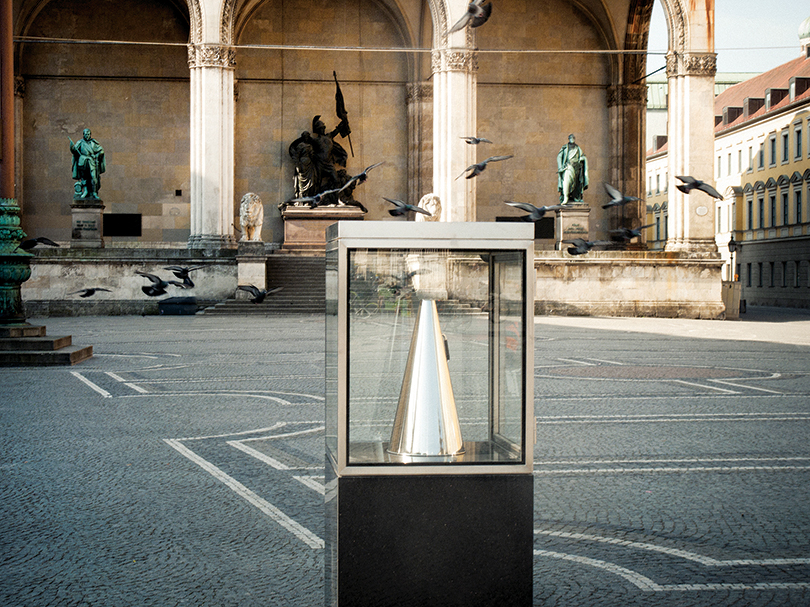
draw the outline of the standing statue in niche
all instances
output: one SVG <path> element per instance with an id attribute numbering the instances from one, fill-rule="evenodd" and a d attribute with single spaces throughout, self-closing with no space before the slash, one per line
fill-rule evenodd
<path id="1" fill-rule="evenodd" d="M 70 150 L 73 156 L 72 167 L 72 177 L 76 180 L 74 198 L 86 198 L 99 199 L 98 192 L 100 188 L 100 175 L 105 172 L 106 166 L 104 150 L 97 140 L 93 139 L 89 128 L 85 128 L 83 132 L 83 138 L 76 143 L 70 139 Z"/>
<path id="2" fill-rule="evenodd" d="M 558 190 L 560 197 L 560 204 L 564 205 L 574 202 L 583 202 L 583 193 L 589 186 L 587 159 L 581 149 L 575 142 L 575 136 L 570 134 L 567 142 L 560 150 L 557 156 L 558 178 Z"/>

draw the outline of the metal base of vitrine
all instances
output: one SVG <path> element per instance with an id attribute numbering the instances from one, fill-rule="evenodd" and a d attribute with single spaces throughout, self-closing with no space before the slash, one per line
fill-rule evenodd
<path id="1" fill-rule="evenodd" d="M 532 604 L 533 525 L 533 479 L 532 474 L 464 475 L 367 476 L 327 478 L 326 525 L 326 606 L 353 606 L 464 607 L 500 605 L 520 606 Z"/>

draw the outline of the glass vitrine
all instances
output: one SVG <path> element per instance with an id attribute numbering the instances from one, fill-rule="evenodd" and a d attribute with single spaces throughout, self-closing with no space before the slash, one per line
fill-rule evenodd
<path id="1" fill-rule="evenodd" d="M 345 475 L 482 473 L 530 473 L 534 430 L 532 406 L 533 314 L 533 225 L 506 223 L 340 222 L 328 228 L 326 258 L 327 311 L 326 316 L 326 441 L 328 465 L 338 477 Z"/>

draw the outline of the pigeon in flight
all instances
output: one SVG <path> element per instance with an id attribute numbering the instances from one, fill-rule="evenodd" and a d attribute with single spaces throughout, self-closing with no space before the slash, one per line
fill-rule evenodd
<path id="1" fill-rule="evenodd" d="M 496 156 L 490 157 L 483 161 L 469 166 L 465 171 L 460 174 L 456 179 L 457 180 L 467 172 L 471 172 L 465 177 L 468 179 L 475 177 L 483 172 L 489 162 L 500 161 L 509 159 L 513 157 L 513 155 L 507 155 L 505 156 Z"/>
<path id="2" fill-rule="evenodd" d="M 171 271 L 175 277 L 181 279 L 183 282 L 184 288 L 192 288 L 195 286 L 189 275 L 192 271 L 203 268 L 204 266 L 185 267 L 177 266 L 171 266 L 163 268 L 163 269 Z"/>
<path id="3" fill-rule="evenodd" d="M 381 161 L 370 166 L 365 169 L 357 175 L 353 176 L 339 189 L 336 191 L 341 192 L 349 187 L 356 182 L 358 185 L 363 183 L 367 180 L 369 172 L 373 169 L 383 164 L 386 161 Z"/>
<path id="4" fill-rule="evenodd" d="M 572 244 L 575 246 L 567 248 L 568 253 L 572 255 L 580 255 L 588 253 L 592 247 L 597 246 L 609 245 L 614 243 L 607 241 L 587 241 L 578 238 L 571 240 L 563 240 L 562 243 Z"/>
<path id="5" fill-rule="evenodd" d="M 155 275 L 138 271 L 136 271 L 136 274 L 146 277 L 151 281 L 151 284 L 146 286 L 142 286 L 142 291 L 147 295 L 151 297 L 167 294 L 166 289 L 170 284 L 181 288 L 185 288 L 184 284 L 176 281 L 165 281 Z"/>
<path id="6" fill-rule="evenodd" d="M 237 289 L 245 291 L 251 294 L 254 297 L 251 299 L 252 303 L 257 304 L 262 303 L 267 296 L 275 293 L 283 289 L 283 287 L 278 287 L 268 290 L 260 289 L 251 284 L 252 285 L 238 285 Z"/>
<path id="7" fill-rule="evenodd" d="M 467 144 L 473 145 L 477 145 L 481 143 L 493 143 L 489 139 L 482 137 L 469 136 L 467 137 L 461 137 L 461 139 L 465 140 Z"/>
<path id="8" fill-rule="evenodd" d="M 546 212 L 556 210 L 563 208 L 562 205 L 545 206 L 537 207 L 528 203 L 509 201 L 505 201 L 507 205 L 509 205 L 523 210 L 529 213 L 529 215 L 523 216 L 519 219 L 529 222 L 536 222 L 544 216 Z"/>
<path id="9" fill-rule="evenodd" d="M 653 227 L 654 224 L 648 224 L 635 229 L 631 229 L 623 227 L 610 231 L 610 233 L 616 235 L 615 239 L 621 241 L 628 241 L 636 237 L 640 236 L 643 230 L 648 228 Z"/>
<path id="10" fill-rule="evenodd" d="M 675 176 L 684 183 L 682 184 L 677 184 L 676 188 L 680 191 L 688 195 L 694 189 L 701 190 L 716 199 L 722 200 L 723 196 L 714 188 L 710 185 L 702 181 L 696 179 L 690 176 Z"/>
<path id="11" fill-rule="evenodd" d="M 405 214 L 409 211 L 417 212 L 428 216 L 432 216 L 432 214 L 426 210 L 416 206 L 405 203 L 404 201 L 383 197 L 383 199 L 396 206 L 395 208 L 388 210 L 389 214 L 393 216 L 400 216 Z"/>
<path id="12" fill-rule="evenodd" d="M 45 237 L 35 237 L 37 238 L 28 239 L 23 241 L 19 244 L 17 248 L 26 251 L 34 248 L 40 244 L 53 247 L 59 247 L 60 245 L 53 241 Z"/>
<path id="13" fill-rule="evenodd" d="M 481 26 L 489 19 L 492 11 L 492 3 L 485 3 L 485 0 L 474 0 L 468 4 L 466 13 L 447 31 L 446 35 L 462 30 L 468 25 L 474 28 Z"/>
<path id="14" fill-rule="evenodd" d="M 602 208 L 608 208 L 616 206 L 622 206 L 630 202 L 637 201 L 640 199 L 633 196 L 626 196 L 608 183 L 604 183 L 604 187 L 611 199 L 608 203 L 602 206 Z"/>
<path id="15" fill-rule="evenodd" d="M 80 294 L 80 297 L 85 298 L 90 297 L 100 291 L 113 292 L 109 289 L 97 287 L 92 288 L 86 288 L 66 294 L 69 295 Z"/>
<path id="16" fill-rule="evenodd" d="M 332 189 L 321 192 L 312 196 L 306 196 L 292 199 L 287 202 L 292 203 L 302 202 L 310 204 L 310 208 L 315 208 L 322 203 L 324 198 L 331 194 L 338 193 L 341 189 Z"/>

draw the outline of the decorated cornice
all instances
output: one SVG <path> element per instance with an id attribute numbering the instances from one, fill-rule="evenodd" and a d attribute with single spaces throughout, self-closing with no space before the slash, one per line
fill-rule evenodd
<path id="1" fill-rule="evenodd" d="M 190 44 L 188 47 L 188 63 L 190 68 L 207 67 L 218 67 L 230 69 L 235 68 L 236 62 L 236 50 L 229 46 L 217 45 L 196 45 Z"/>
<path id="2" fill-rule="evenodd" d="M 451 50 L 441 49 L 432 51 L 432 69 L 433 73 L 445 71 L 458 71 L 470 73 L 478 71 L 477 52 L 468 50 Z"/>
<path id="3" fill-rule="evenodd" d="M 717 70 L 717 58 L 716 53 L 704 53 L 700 54 L 686 53 L 677 53 L 671 52 L 667 54 L 666 72 L 668 77 L 681 76 L 699 76 L 714 77 Z"/>

